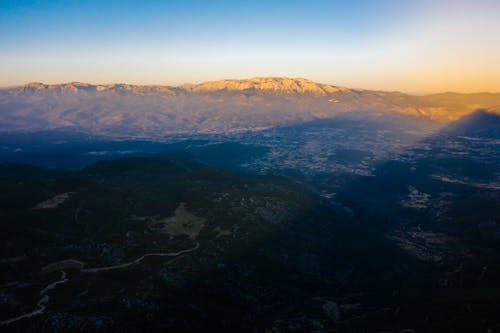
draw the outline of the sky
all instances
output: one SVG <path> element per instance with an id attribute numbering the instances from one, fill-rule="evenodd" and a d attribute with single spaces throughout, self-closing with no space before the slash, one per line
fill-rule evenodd
<path id="1" fill-rule="evenodd" d="M 34 81 L 49 83 L 70 82 L 152 84 L 173 85 L 223 79 L 240 79 L 261 76 L 301 77 L 328 84 L 358 88 L 401 91 L 418 94 L 451 91 L 461 92 L 500 91 L 500 0 L 381 0 L 363 1 L 359 0 L 249 1 L 169 1 L 110 1 L 100 0 L 76 1 L 72 0 L 50 1 L 0 0 L 0 86 L 12 86 Z"/>

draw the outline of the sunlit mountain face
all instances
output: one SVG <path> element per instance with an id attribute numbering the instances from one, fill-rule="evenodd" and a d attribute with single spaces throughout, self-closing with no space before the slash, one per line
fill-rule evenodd
<path id="1" fill-rule="evenodd" d="M 90 134 L 132 138 L 139 137 L 160 139 L 175 134 L 224 134 L 247 131 L 255 131 L 282 126 L 294 125 L 316 120 L 336 118 L 354 118 L 358 117 L 376 119 L 397 117 L 402 121 L 418 123 L 423 130 L 456 120 L 479 109 L 500 105 L 500 94 L 441 94 L 422 96 L 414 96 L 401 93 L 352 89 L 313 82 L 305 79 L 273 78 L 254 78 L 246 80 L 228 80 L 207 82 L 195 85 L 189 84 L 175 87 L 163 86 L 142 86 L 122 84 L 94 85 L 77 82 L 51 85 L 32 83 L 0 91 L 1 127 L 2 131 L 33 131 L 63 129 L 85 132 Z"/>
<path id="2" fill-rule="evenodd" d="M 254 1 L 39 1 L 0 1 L 0 332 L 250 332 L 254 333 L 341 332 L 345 333 L 500 332 L 500 1 L 494 0 Z"/>

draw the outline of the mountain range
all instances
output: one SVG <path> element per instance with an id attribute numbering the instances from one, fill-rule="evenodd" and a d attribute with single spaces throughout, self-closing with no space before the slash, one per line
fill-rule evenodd
<path id="1" fill-rule="evenodd" d="M 447 93 L 419 96 L 404 93 L 356 89 L 323 84 L 300 78 L 267 77 L 241 80 L 223 80 L 177 86 L 115 84 L 96 85 L 77 82 L 57 84 L 29 83 L 25 85 L 0 90 L 0 132 L 27 132 L 58 129 L 69 129 L 93 134 L 126 137 L 158 138 L 171 135 L 230 133 L 245 131 L 252 131 L 338 117 L 377 118 L 388 116 L 402 116 L 411 121 L 416 119 L 440 126 L 454 121 L 481 109 L 498 112 L 500 104 L 500 93 L 479 93 L 469 94 Z"/>

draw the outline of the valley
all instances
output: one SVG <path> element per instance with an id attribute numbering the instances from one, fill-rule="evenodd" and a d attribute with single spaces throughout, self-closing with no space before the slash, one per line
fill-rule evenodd
<path id="1" fill-rule="evenodd" d="M 479 133 L 469 122 L 467 131 L 431 130 L 397 118 L 397 128 L 384 121 L 336 119 L 246 133 L 172 138 L 161 142 L 129 141 L 65 141 L 45 139 L 2 143 L 7 151 L 22 150 L 0 156 L 8 160 L 15 156 L 28 163 L 36 163 L 40 152 L 67 156 L 64 160 L 44 160 L 52 169 L 11 163 L 1 163 L 0 211 L 3 231 L 1 296 L 2 322 L 6 329 L 61 331 L 82 327 L 86 330 L 172 329 L 176 331 L 220 330 L 256 328 L 260 331 L 333 331 L 354 332 L 370 325 L 374 331 L 407 329 L 444 332 L 466 327 L 471 332 L 498 328 L 495 309 L 498 304 L 496 281 L 500 273 L 498 192 L 500 152 L 495 132 Z M 65 283 L 50 291 L 50 297 L 33 310 L 42 287 L 55 281 L 64 273 Z M 31 141 L 45 148 L 33 148 Z"/>

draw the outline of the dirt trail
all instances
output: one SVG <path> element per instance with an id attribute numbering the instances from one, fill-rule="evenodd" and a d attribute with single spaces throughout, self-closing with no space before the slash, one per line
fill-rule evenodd
<path id="1" fill-rule="evenodd" d="M 47 292 L 57 287 L 57 285 L 65 283 L 70 280 L 66 276 L 65 272 L 61 270 L 61 278 L 58 280 L 51 283 L 41 290 L 39 294 L 42 297 L 37 304 L 36 309 L 31 312 L 12 318 L 0 322 L 0 326 L 5 326 L 20 320 L 43 314 L 46 309 L 49 298 Z M 151 257 L 155 256 L 162 257 L 174 257 L 197 250 L 201 245 L 197 242 L 195 246 L 192 248 L 176 252 L 164 253 L 148 253 L 132 261 L 126 263 L 115 265 L 96 268 L 80 269 L 79 271 L 83 273 L 95 273 L 129 267 L 139 263 L 147 257 Z M 78 262 L 83 264 L 83 262 L 78 261 Z"/>
<path id="2" fill-rule="evenodd" d="M 61 271 L 62 274 L 60 280 L 55 281 L 51 283 L 41 290 L 39 294 L 40 294 L 41 298 L 37 304 L 36 309 L 31 312 L 9 319 L 0 322 L 0 326 L 8 325 L 22 319 L 29 318 L 33 316 L 39 315 L 43 313 L 47 307 L 47 304 L 49 300 L 49 296 L 45 294 L 50 290 L 55 289 L 57 285 L 65 283 L 69 280 L 66 276 L 66 273 L 63 271 Z"/>
<path id="3" fill-rule="evenodd" d="M 160 257 L 173 257 L 178 256 L 182 254 L 191 252 L 197 250 L 201 244 L 197 243 L 193 248 L 192 248 L 176 252 L 166 253 L 149 253 L 142 256 L 132 261 L 125 263 L 116 265 L 100 267 L 101 268 L 95 268 L 81 269 L 80 272 L 87 273 L 95 273 L 103 271 L 107 271 L 129 267 L 139 263 L 147 257 L 157 256 Z"/>

